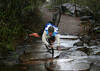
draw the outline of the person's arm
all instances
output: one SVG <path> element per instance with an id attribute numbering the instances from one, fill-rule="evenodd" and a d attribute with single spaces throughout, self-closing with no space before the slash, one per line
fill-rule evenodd
<path id="1" fill-rule="evenodd" d="M 42 36 L 42 40 L 48 47 L 49 44 L 46 39 L 47 35 L 46 37 L 46 31 L 44 31 Z"/>

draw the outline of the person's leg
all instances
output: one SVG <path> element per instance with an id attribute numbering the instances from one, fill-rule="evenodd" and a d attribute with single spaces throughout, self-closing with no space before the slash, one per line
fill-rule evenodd
<path id="1" fill-rule="evenodd" d="M 47 52 L 49 52 L 49 48 L 46 44 L 45 46 L 47 50 Z"/>

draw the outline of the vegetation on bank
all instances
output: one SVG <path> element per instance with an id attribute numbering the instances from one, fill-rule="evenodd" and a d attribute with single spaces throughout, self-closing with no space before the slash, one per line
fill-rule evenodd
<path id="1" fill-rule="evenodd" d="M 2 52 L 2 50 L 8 50 L 8 49 L 13 50 L 15 49 L 16 41 L 16 40 L 20 39 L 20 40 L 24 39 L 26 35 L 25 35 L 27 32 L 27 30 L 32 30 L 33 32 L 37 32 L 40 31 L 36 29 L 39 28 L 42 24 L 41 14 L 38 8 L 40 7 L 38 6 L 41 6 L 44 1 L 45 3 L 45 0 L 23 0 L 25 1 L 21 0 L 0 0 L 0 52 Z"/>

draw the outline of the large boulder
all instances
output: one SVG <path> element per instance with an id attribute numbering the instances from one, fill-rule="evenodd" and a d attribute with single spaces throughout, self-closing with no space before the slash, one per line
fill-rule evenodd
<path id="1" fill-rule="evenodd" d="M 78 48 L 77 50 L 81 51 L 87 54 L 87 55 L 91 55 L 90 54 L 92 50 L 92 48 L 82 47 L 84 48 Z"/>

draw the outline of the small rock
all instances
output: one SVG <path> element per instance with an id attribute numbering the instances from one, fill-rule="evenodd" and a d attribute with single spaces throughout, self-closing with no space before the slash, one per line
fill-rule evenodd
<path id="1" fill-rule="evenodd" d="M 79 18 L 81 19 L 79 20 L 83 21 L 87 21 L 91 19 L 93 19 L 93 17 L 91 16 L 83 16 Z"/>
<path id="2" fill-rule="evenodd" d="M 81 41 L 78 42 L 73 45 L 74 46 L 83 46 L 83 42 Z"/>
<path id="3" fill-rule="evenodd" d="M 90 54 L 92 50 L 93 49 L 85 47 L 84 48 L 80 48 L 76 49 L 82 51 L 88 55 L 90 55 Z"/>
<path id="4" fill-rule="evenodd" d="M 87 35 L 85 35 L 81 37 L 80 40 L 83 41 L 83 42 L 88 44 L 89 41 L 90 43 L 91 37 Z"/>
<path id="5" fill-rule="evenodd" d="M 88 21 L 81 21 L 81 23 L 80 21 L 81 25 L 85 25 L 88 24 Z"/>
<path id="6" fill-rule="evenodd" d="M 87 56 L 87 54 L 81 51 L 75 51 L 71 53 L 71 56 Z"/>
<path id="7" fill-rule="evenodd" d="M 59 58 L 69 58 L 69 56 L 67 56 L 71 54 L 71 52 L 62 52 L 61 54 L 60 52 Z"/>
<path id="8" fill-rule="evenodd" d="M 97 45 L 98 45 L 98 42 L 94 40 L 91 40 L 88 45 L 90 46 Z"/>
<path id="9" fill-rule="evenodd" d="M 100 55 L 100 52 L 98 52 L 94 55 Z"/>

